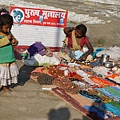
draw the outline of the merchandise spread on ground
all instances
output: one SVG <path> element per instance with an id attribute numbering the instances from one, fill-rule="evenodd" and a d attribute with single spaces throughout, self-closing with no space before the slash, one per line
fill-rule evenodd
<path id="1" fill-rule="evenodd" d="M 79 63 L 79 64 L 76 63 L 62 64 L 47 66 L 37 67 L 33 72 L 32 70 L 31 75 L 30 75 L 32 79 L 37 81 L 40 85 L 46 86 L 51 89 L 46 89 L 44 90 L 48 90 L 59 97 L 79 111 L 81 112 L 90 118 L 93 119 L 103 120 L 103 119 L 107 120 L 114 119 L 120 119 L 120 94 L 119 77 L 119 73 L 118 73 L 112 68 L 106 68 L 105 66 L 98 64 L 94 64 L 96 65 L 92 66 L 93 62 L 96 63 L 100 59 L 95 59 L 95 60 L 88 64 Z M 117 64 L 117 69 L 120 69 Z M 115 79 L 117 78 L 118 80 Z"/>

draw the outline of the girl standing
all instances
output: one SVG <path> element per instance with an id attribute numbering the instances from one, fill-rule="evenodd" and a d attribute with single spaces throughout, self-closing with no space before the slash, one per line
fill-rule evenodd
<path id="1" fill-rule="evenodd" d="M 18 72 L 19 74 L 17 65 L 15 61 L 16 61 L 14 51 L 13 45 L 14 46 L 18 44 L 18 42 L 12 34 L 10 30 L 11 30 L 13 23 L 13 19 L 11 15 L 4 9 L 3 9 L 1 10 L 0 11 L 0 82 L 2 90 L 7 91 L 11 91 L 9 88 L 10 85 L 14 83 L 17 83 L 18 82 L 17 78 Z"/>

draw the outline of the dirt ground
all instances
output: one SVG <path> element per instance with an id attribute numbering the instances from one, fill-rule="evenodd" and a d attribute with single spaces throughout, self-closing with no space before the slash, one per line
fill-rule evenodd
<path id="1" fill-rule="evenodd" d="M 0 120 L 90 120 L 84 116 L 78 111 L 63 101 L 59 98 L 55 96 L 51 93 L 48 91 L 42 90 L 42 88 L 38 83 L 31 79 L 30 78 L 28 74 L 33 70 L 36 68 L 32 67 L 24 66 L 21 60 L 17 60 L 18 65 L 19 67 L 19 71 L 20 73 L 18 77 L 19 79 L 19 84 L 11 87 L 12 92 L 8 93 L 9 92 L 1 91 L 0 94 Z"/>

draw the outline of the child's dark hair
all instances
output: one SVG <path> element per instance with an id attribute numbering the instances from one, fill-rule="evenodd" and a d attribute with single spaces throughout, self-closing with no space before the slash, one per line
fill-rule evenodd
<path id="1" fill-rule="evenodd" d="M 80 30 L 82 35 L 82 36 L 86 36 L 87 28 L 84 24 L 78 24 L 80 25 L 76 26 L 76 29 Z"/>
<path id="2" fill-rule="evenodd" d="M 7 24 L 11 26 L 13 25 L 13 18 L 9 13 L 7 10 L 3 9 L 1 10 L 0 11 L 0 29 L 1 29 L 3 25 L 7 25 Z"/>
<path id="3" fill-rule="evenodd" d="M 9 14 L 9 10 L 8 12 L 5 8 L 2 8 L 0 11 L 0 15 L 7 14 Z"/>

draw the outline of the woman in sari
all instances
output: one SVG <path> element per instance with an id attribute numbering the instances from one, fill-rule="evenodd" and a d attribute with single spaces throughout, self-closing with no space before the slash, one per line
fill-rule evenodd
<path id="1" fill-rule="evenodd" d="M 63 40 L 63 45 L 61 50 L 62 51 L 58 52 L 58 56 L 65 59 L 69 62 L 74 59 L 75 60 L 86 61 L 87 57 L 93 52 L 93 48 L 87 36 L 86 37 L 87 27 L 83 24 L 81 24 L 75 27 L 68 27 L 64 28 L 64 32 L 66 35 L 66 37 L 64 41 Z M 86 44 L 87 50 L 88 51 L 84 51 L 83 47 L 85 46 Z"/>

